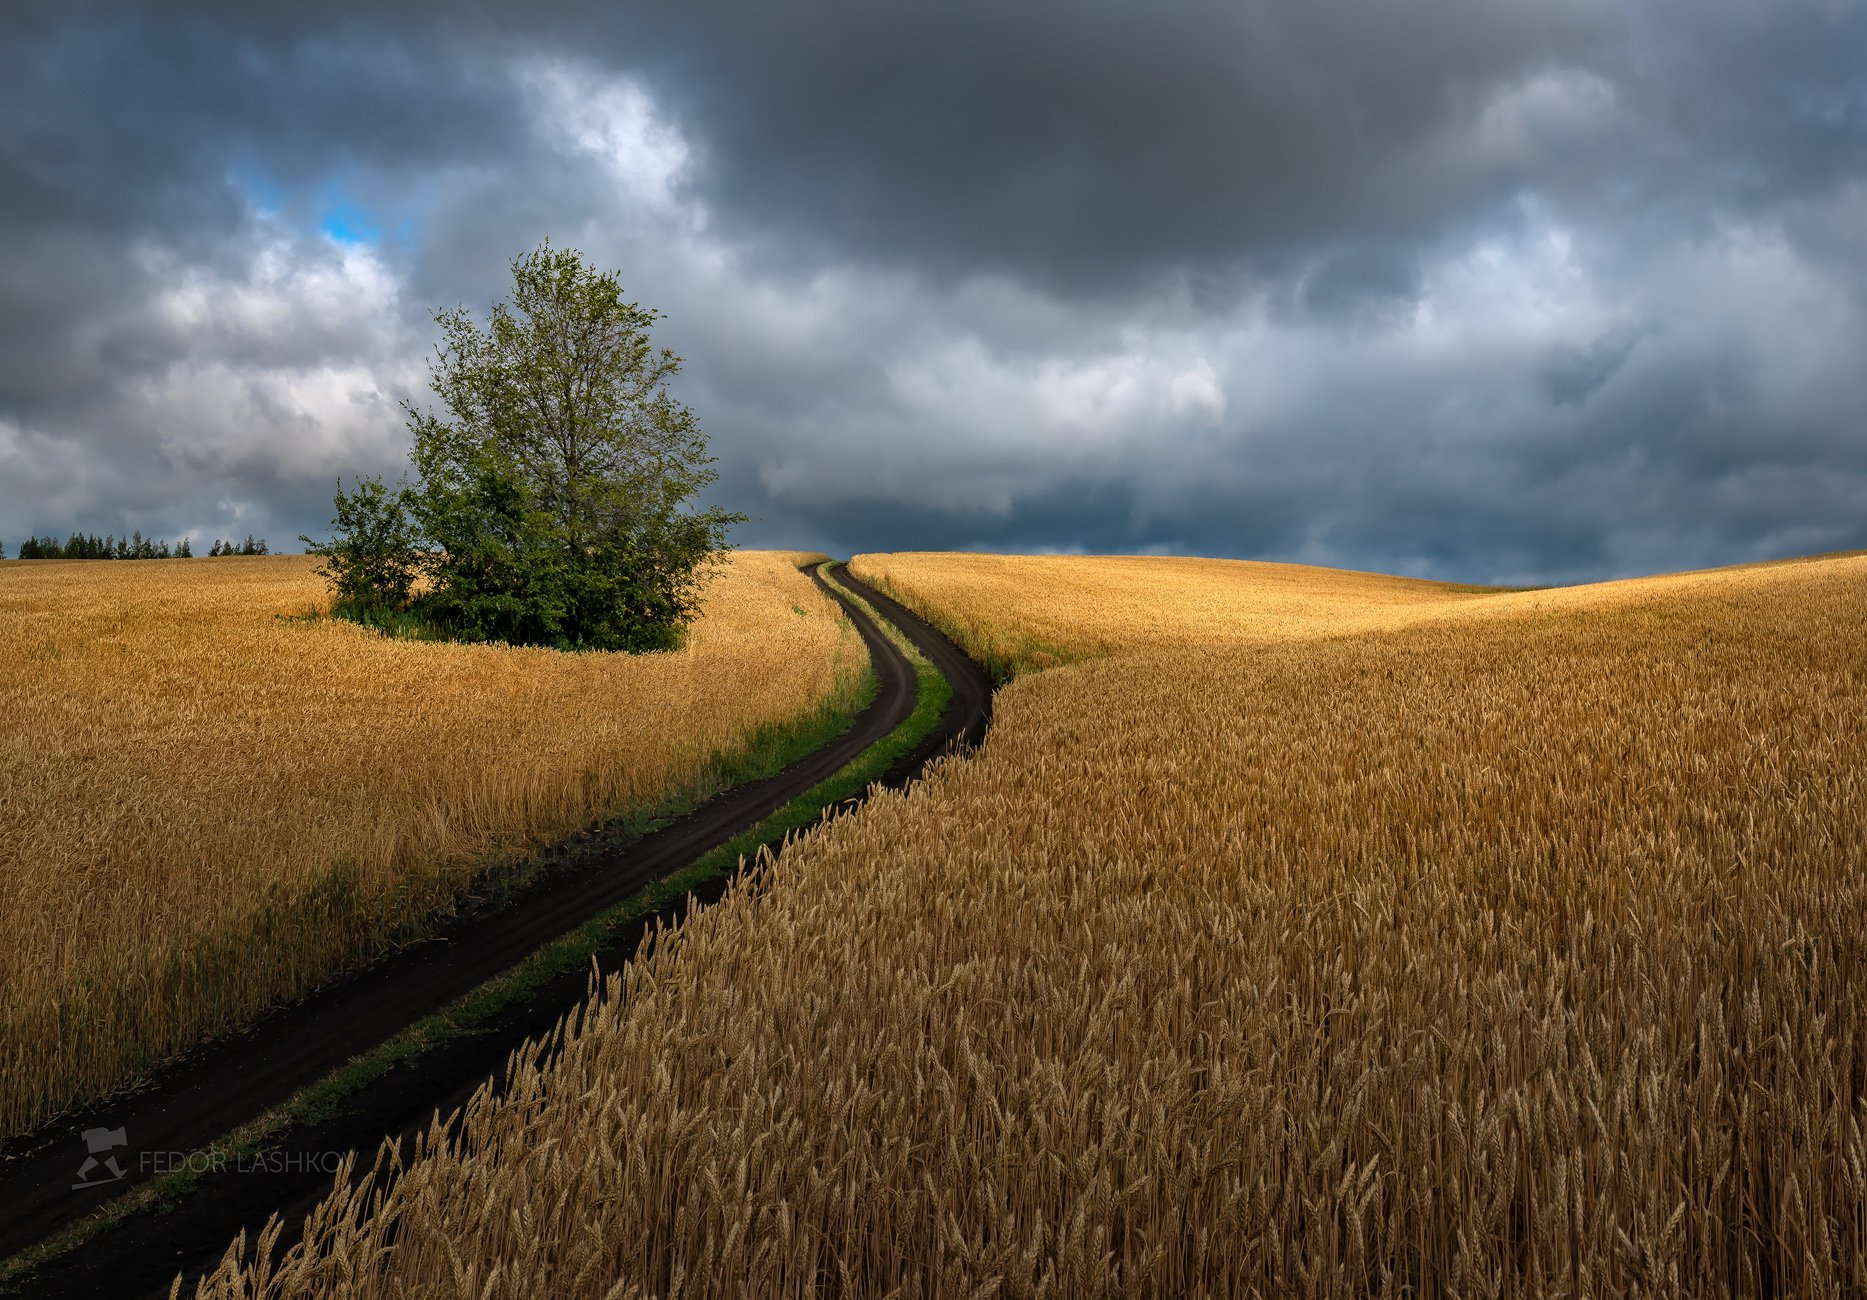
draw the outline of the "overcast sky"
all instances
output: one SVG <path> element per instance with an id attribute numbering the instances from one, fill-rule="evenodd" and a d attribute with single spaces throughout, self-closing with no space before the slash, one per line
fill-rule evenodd
<path id="1" fill-rule="evenodd" d="M 1867 546 L 1867 6 L 1842 0 L 1323 0 L 557 3 L 7 5 L 0 20 L 0 533 L 10 554 L 28 531 L 267 536 L 276 548 L 324 529 L 337 476 L 400 470 L 409 444 L 397 401 L 423 397 L 437 306 L 487 307 L 507 290 L 510 260 L 548 237 L 620 272 L 630 296 L 665 313 L 658 337 L 689 362 L 677 385 L 721 457 L 715 500 L 753 515 L 741 543 L 815 548 L 1148 551 L 1286 559 L 1478 581 L 1566 581 Z"/>

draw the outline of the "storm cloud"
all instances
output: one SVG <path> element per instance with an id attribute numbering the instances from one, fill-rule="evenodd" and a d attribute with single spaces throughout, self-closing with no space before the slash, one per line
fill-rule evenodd
<path id="1" fill-rule="evenodd" d="M 195 536 L 321 532 L 337 475 L 399 471 L 407 443 L 398 403 L 423 398 L 433 308 L 495 301 L 511 258 L 548 236 L 621 271 L 631 295 L 666 312 L 660 338 L 689 360 L 679 386 L 721 456 L 717 500 L 754 516 L 739 541 L 833 550 L 978 547 L 1237 554 L 1505 583 L 1575 580 L 1867 545 L 1867 6 L 1811 0 L 1528 3 L 1492 0 L 997 4 L 540 3 L 74 6 L 0 19 L 0 537 L 76 529 Z"/>

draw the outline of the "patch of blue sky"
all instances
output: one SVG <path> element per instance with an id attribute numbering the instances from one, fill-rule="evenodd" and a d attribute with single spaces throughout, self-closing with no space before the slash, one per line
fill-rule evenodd
<path id="1" fill-rule="evenodd" d="M 242 161 L 229 167 L 226 180 L 243 195 L 251 210 L 265 218 L 276 219 L 305 234 L 318 233 L 340 243 L 352 245 L 412 244 L 419 236 L 420 222 L 414 213 L 380 211 L 355 197 L 355 191 L 335 176 L 316 184 L 284 184 L 252 162 Z"/>
<path id="2" fill-rule="evenodd" d="M 319 223 L 319 230 L 340 242 L 354 244 L 380 242 L 380 228 L 366 210 L 348 202 L 339 202 L 325 208 Z"/>

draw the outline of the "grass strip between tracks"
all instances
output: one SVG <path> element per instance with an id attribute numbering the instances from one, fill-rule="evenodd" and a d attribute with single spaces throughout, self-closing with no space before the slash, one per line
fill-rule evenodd
<path id="1" fill-rule="evenodd" d="M 570 970 L 590 967 L 597 953 L 635 924 L 710 881 L 732 874 L 761 847 L 780 844 L 789 836 L 815 826 L 838 805 L 854 801 L 936 728 L 952 694 L 948 681 L 897 627 L 836 580 L 828 563 L 817 569 L 826 582 L 866 613 L 915 668 L 918 688 L 915 709 L 901 724 L 830 777 L 731 840 L 537 950 L 524 960 L 293 1095 L 289 1100 L 192 1153 L 177 1170 L 159 1176 L 112 1201 L 88 1217 L 0 1262 L 0 1294 L 17 1294 L 30 1285 L 32 1270 L 77 1248 L 132 1216 L 163 1211 L 179 1202 L 210 1168 L 261 1157 L 291 1134 L 342 1114 L 348 1097 L 392 1070 L 463 1036 Z M 821 723 L 803 728 L 770 765 L 773 770 L 829 740 Z M 736 775 L 749 780 L 766 763 L 746 763 Z M 858 709 L 876 689 L 872 672 Z"/>

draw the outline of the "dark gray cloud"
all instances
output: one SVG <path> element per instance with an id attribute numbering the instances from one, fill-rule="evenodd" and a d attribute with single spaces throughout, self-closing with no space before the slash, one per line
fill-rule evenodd
<path id="1" fill-rule="evenodd" d="M 1806 0 L 1243 2 L 1035 4 L 361 4 L 77 4 L 0 19 L 0 536 L 72 528 L 291 536 L 321 524 L 336 474 L 396 470 L 405 443 L 395 403 L 421 393 L 432 307 L 496 298 L 510 257 L 548 235 L 621 269 L 633 293 L 668 312 L 663 338 L 691 360 L 682 384 L 721 454 L 720 499 L 755 516 L 742 541 L 847 550 L 940 547 L 1180 551 L 1277 557 L 1486 580 L 1572 579 L 1866 544 L 1867 160 L 1867 7 Z"/>

